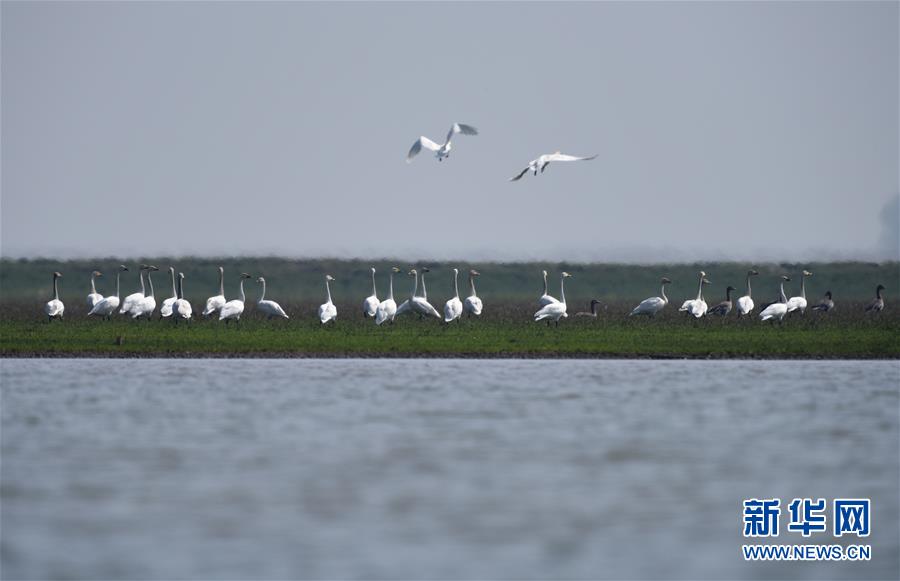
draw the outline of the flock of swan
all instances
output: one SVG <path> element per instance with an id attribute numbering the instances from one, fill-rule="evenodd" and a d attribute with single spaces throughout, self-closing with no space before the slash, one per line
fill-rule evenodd
<path id="1" fill-rule="evenodd" d="M 425 276 L 431 270 L 424 266 L 420 272 L 414 268 L 406 273 L 413 280 L 409 297 L 398 305 L 394 297 L 394 276 L 402 270 L 392 266 L 388 278 L 388 296 L 379 301 L 376 280 L 376 269 L 371 267 L 372 294 L 363 300 L 361 313 L 379 325 L 390 323 L 403 314 L 417 314 L 421 318 L 435 318 L 447 323 L 482 314 L 483 304 L 476 291 L 475 280 L 481 273 L 470 269 L 468 276 L 471 295 L 461 300 L 458 287 L 459 269 L 453 268 L 453 297 L 446 301 L 441 314 L 428 300 Z M 160 269 L 156 266 L 143 264 L 139 269 L 140 291 L 120 298 L 120 275 L 130 269 L 120 264 L 116 274 L 116 293 L 105 297 L 96 291 L 96 278 L 104 276 L 99 270 L 92 271 L 90 279 L 90 292 L 87 296 L 88 316 L 109 319 L 117 313 L 135 319 L 150 319 L 158 309 L 151 274 Z M 748 270 L 746 277 L 747 293 L 732 302 L 731 294 L 736 288 L 727 286 L 725 300 L 710 308 L 703 296 L 703 287 L 710 283 L 703 271 L 699 272 L 697 297 L 684 301 L 678 310 L 698 319 L 705 316 L 727 316 L 734 310 L 739 318 L 751 315 L 756 307 L 752 297 L 751 278 L 760 274 L 755 270 Z M 244 312 L 246 300 L 244 281 L 253 278 L 249 273 L 239 273 L 239 298 L 227 300 L 224 291 L 224 268 L 219 266 L 219 293 L 208 298 L 201 315 L 205 317 L 216 317 L 225 323 L 238 322 Z M 778 301 L 760 306 L 759 319 L 763 321 L 782 321 L 787 314 L 797 312 L 803 315 L 808 307 L 805 282 L 813 273 L 803 269 L 801 276 L 800 295 L 789 298 L 784 293 L 784 283 L 792 280 L 787 274 L 780 277 Z M 560 319 L 568 317 L 564 282 L 573 275 L 566 272 L 560 273 L 560 294 L 558 299 L 548 293 L 548 272 L 543 270 L 543 293 L 538 299 L 539 308 L 533 315 L 533 321 L 559 324 Z M 175 323 L 192 320 L 193 306 L 184 297 L 184 274 L 169 266 L 173 294 L 159 305 L 159 318 L 172 318 Z M 630 312 L 629 317 L 642 315 L 653 318 L 669 304 L 665 289 L 672 280 L 662 277 L 660 295 L 645 299 Z M 261 291 L 255 308 L 267 318 L 290 318 L 276 301 L 266 299 L 266 279 L 260 276 L 255 279 Z M 52 276 L 53 298 L 44 305 L 44 312 L 49 321 L 63 318 L 65 306 L 59 298 L 58 281 L 62 274 L 55 271 Z M 336 279 L 328 273 L 325 278 L 326 301 L 317 309 L 321 325 L 336 321 L 338 312 L 332 298 L 330 283 Z M 876 286 L 876 297 L 866 305 L 865 311 L 875 313 L 884 310 L 883 285 Z M 822 300 L 811 308 L 815 311 L 826 312 L 834 309 L 832 294 L 829 290 Z M 596 317 L 599 300 L 593 299 L 590 312 L 579 312 L 574 315 Z"/>

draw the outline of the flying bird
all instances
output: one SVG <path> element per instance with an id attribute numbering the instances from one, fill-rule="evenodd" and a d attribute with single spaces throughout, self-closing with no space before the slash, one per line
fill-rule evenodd
<path id="1" fill-rule="evenodd" d="M 551 162 L 562 161 L 581 161 L 592 160 L 599 156 L 597 154 L 587 157 L 581 157 L 563 154 L 558 151 L 552 154 L 545 154 L 529 162 L 527 166 L 519 173 L 515 176 L 510 178 L 509 181 L 517 181 L 523 177 L 528 171 L 532 171 L 535 177 L 539 173 L 543 173 L 547 167 Z"/>
<path id="2" fill-rule="evenodd" d="M 420 136 L 414 143 L 410 149 L 406 159 L 409 164 L 415 156 L 424 148 L 433 151 L 439 162 L 448 157 L 452 148 L 451 143 L 452 138 L 457 134 L 470 135 L 478 135 L 478 130 L 474 127 L 466 124 L 454 123 L 447 135 L 445 143 L 438 144 L 424 136 Z"/>

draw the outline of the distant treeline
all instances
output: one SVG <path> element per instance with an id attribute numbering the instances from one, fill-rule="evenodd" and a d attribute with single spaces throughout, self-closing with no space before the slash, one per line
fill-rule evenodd
<path id="1" fill-rule="evenodd" d="M 152 277 L 158 297 L 172 296 L 171 282 L 167 270 L 170 265 L 185 273 L 185 295 L 190 301 L 198 302 L 218 292 L 218 265 L 225 267 L 225 291 L 227 297 L 234 298 L 238 290 L 238 276 L 242 272 L 265 277 L 268 284 L 267 297 L 281 301 L 303 301 L 324 299 L 324 275 L 331 274 L 337 279 L 331 286 L 336 301 L 361 300 L 371 293 L 370 267 L 375 266 L 379 297 L 387 296 L 389 267 L 398 266 L 404 271 L 395 277 L 395 297 L 409 295 L 412 280 L 405 274 L 412 267 L 427 266 L 432 270 L 427 279 L 429 296 L 436 305 L 452 295 L 452 267 L 460 268 L 460 295 L 468 295 L 467 273 L 470 268 L 476 268 L 482 275 L 477 281 L 478 294 L 488 300 L 535 301 L 543 291 L 541 269 L 549 272 L 550 293 L 556 296 L 559 292 L 559 272 L 566 271 L 574 276 L 566 282 L 566 296 L 571 306 L 596 298 L 606 301 L 636 301 L 659 294 L 659 277 L 666 276 L 674 282 L 667 289 L 670 300 L 677 304 L 696 295 L 698 271 L 704 270 L 712 284 L 704 292 L 708 302 L 719 301 L 729 284 L 744 294 L 746 271 L 753 267 L 761 273 L 753 279 L 753 296 L 760 302 L 777 298 L 779 275 L 788 274 L 794 279 L 785 289 L 789 296 L 799 294 L 800 272 L 804 267 L 815 274 L 807 280 L 807 294 L 811 301 L 830 289 L 838 305 L 843 300 L 861 300 L 873 297 L 876 284 L 885 284 L 888 305 L 893 293 L 900 301 L 900 262 L 872 263 L 858 262 L 757 264 L 728 262 L 716 263 L 642 265 L 532 262 L 512 263 L 380 260 L 290 259 L 273 257 L 201 258 L 140 257 L 58 261 L 43 259 L 0 259 L 0 301 L 45 300 L 52 294 L 51 272 L 61 271 L 60 294 L 63 301 L 82 301 L 89 291 L 90 273 L 96 268 L 106 275 L 98 281 L 98 293 L 115 294 L 115 274 L 119 263 L 132 269 L 122 276 L 122 296 L 139 289 L 137 266 L 142 263 L 153 264 L 161 269 Z M 245 285 L 249 300 L 258 297 L 257 283 L 248 281 Z"/>

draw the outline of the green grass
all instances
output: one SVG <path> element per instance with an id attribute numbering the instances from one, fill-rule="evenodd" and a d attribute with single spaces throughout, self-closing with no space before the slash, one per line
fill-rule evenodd
<path id="1" fill-rule="evenodd" d="M 177 326 L 170 321 L 131 321 L 120 318 L 109 322 L 85 318 L 81 308 L 71 307 L 65 320 L 49 324 L 41 316 L 41 303 L 6 303 L 0 317 L 0 356 L 121 356 L 125 357 L 232 356 L 301 357 L 305 356 L 394 357 L 406 356 L 459 357 L 593 357 L 900 358 L 900 317 L 889 311 L 875 317 L 863 315 L 860 304 L 844 304 L 841 310 L 825 315 L 807 314 L 777 325 L 765 324 L 757 320 L 717 319 L 694 320 L 680 315 L 672 305 L 655 320 L 627 318 L 628 303 L 608 304 L 598 318 L 576 318 L 571 315 L 556 328 L 530 322 L 533 305 L 519 303 L 487 304 L 484 317 L 446 326 L 434 320 L 405 317 L 392 326 L 376 327 L 371 320 L 363 320 L 356 305 L 340 304 L 337 325 L 322 327 L 315 317 L 316 304 L 285 304 L 292 320 L 267 321 L 257 317 L 248 303 L 248 313 L 239 325 L 226 325 L 207 319 Z"/>

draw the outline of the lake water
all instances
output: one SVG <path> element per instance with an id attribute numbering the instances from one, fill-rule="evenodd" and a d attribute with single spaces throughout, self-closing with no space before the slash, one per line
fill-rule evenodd
<path id="1" fill-rule="evenodd" d="M 1 558 L 4 578 L 126 579 L 463 578 L 898 578 L 900 473 L 900 363 L 891 361 L 273 360 L 2 360 Z M 742 499 L 780 497 L 784 506 L 796 497 L 872 498 L 872 535 L 866 539 L 834 539 L 830 532 L 813 534 L 809 543 L 871 543 L 871 562 L 751 564 L 742 560 Z M 787 531 L 785 513 L 779 543 L 804 543 L 801 534 Z"/>

